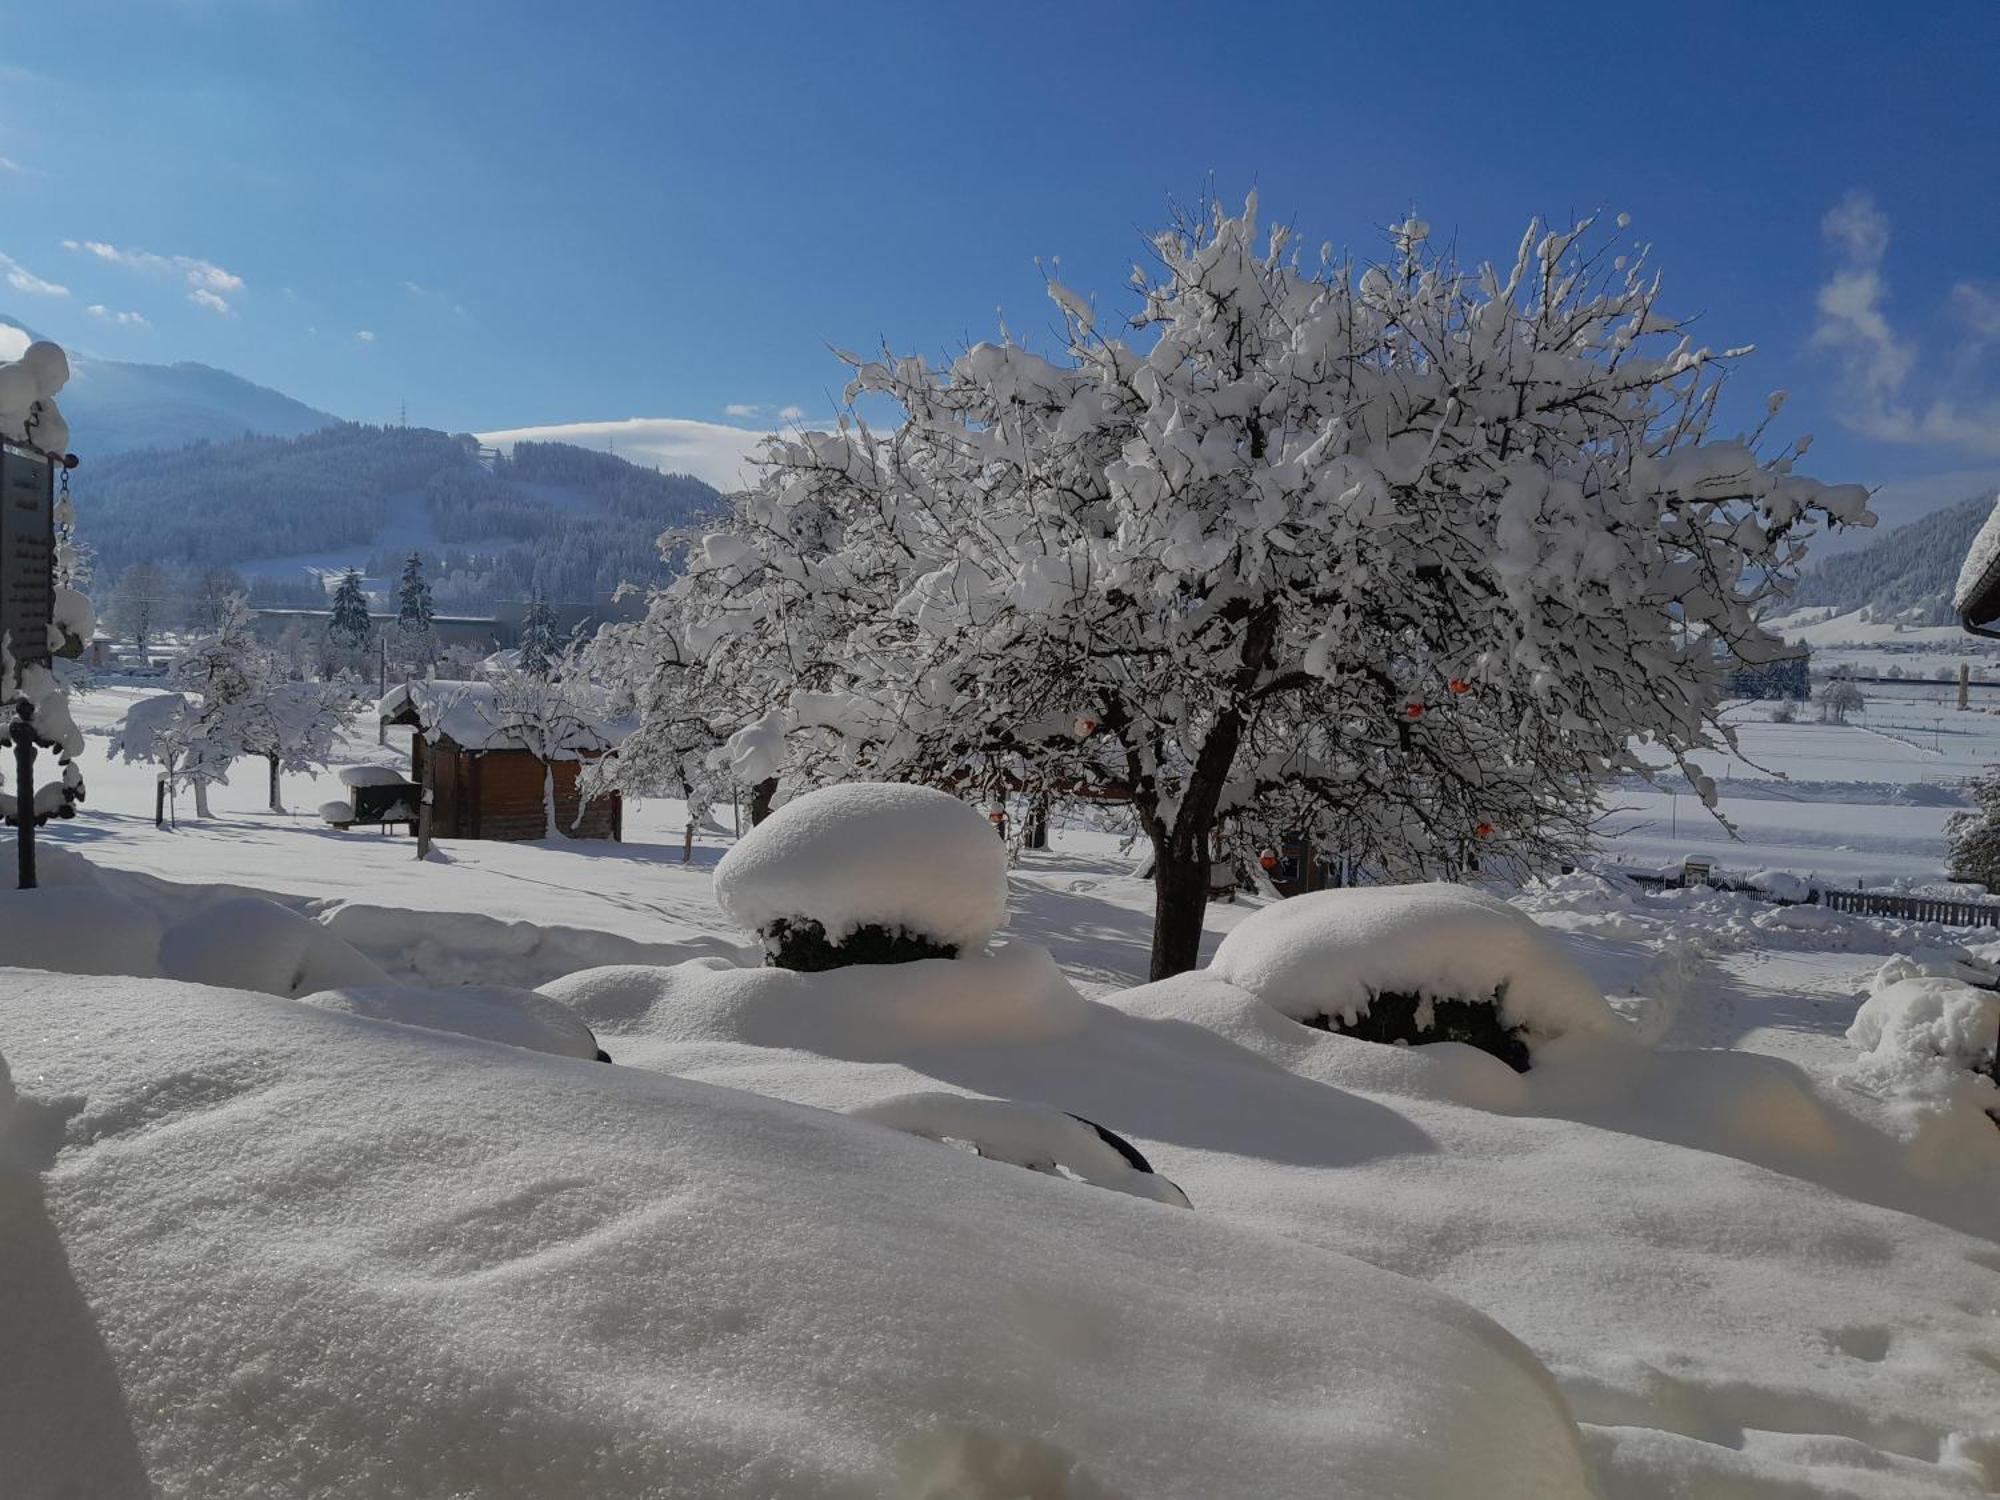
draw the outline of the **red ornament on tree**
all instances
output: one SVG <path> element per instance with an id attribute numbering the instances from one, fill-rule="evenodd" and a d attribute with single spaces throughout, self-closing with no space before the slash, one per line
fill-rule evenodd
<path id="1" fill-rule="evenodd" d="M 1449 684 L 1450 691 L 1454 694 L 1461 694 L 1470 691 L 1472 684 L 1467 680 L 1460 678 L 1452 678 Z"/>
<path id="2" fill-rule="evenodd" d="M 1492 823 L 1483 821 L 1475 826 L 1475 836 L 1482 839 L 1490 837 L 1494 830 Z"/>
<path id="3" fill-rule="evenodd" d="M 1413 702 L 1406 705 L 1404 712 L 1407 718 L 1413 721 L 1421 718 L 1424 712 L 1424 704 Z"/>

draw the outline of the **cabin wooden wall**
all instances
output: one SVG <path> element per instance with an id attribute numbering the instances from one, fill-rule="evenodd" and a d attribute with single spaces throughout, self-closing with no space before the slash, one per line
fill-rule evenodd
<path id="1" fill-rule="evenodd" d="M 546 836 L 543 763 L 525 750 L 497 750 L 471 754 L 448 740 L 425 746 L 421 757 L 413 753 L 413 765 L 420 775 L 427 762 L 432 776 L 434 837 L 501 840 L 537 840 Z M 558 830 L 561 836 L 618 840 L 622 838 L 622 799 L 615 793 L 594 797 L 579 826 L 575 826 L 580 801 L 577 788 L 581 765 L 574 761 L 554 762 Z"/>

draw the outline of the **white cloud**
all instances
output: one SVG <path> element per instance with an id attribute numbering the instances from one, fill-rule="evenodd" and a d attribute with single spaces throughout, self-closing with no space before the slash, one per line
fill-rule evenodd
<path id="1" fill-rule="evenodd" d="M 736 418 L 745 419 L 757 417 L 762 412 L 762 407 L 754 404 L 732 403 L 725 406 L 724 410 L 726 415 Z"/>
<path id="2" fill-rule="evenodd" d="M 49 281 L 36 275 L 4 253 L 0 253 L 0 270 L 7 285 L 21 293 L 34 296 L 61 297 L 69 295 L 69 290 L 66 286 Z"/>
<path id="3" fill-rule="evenodd" d="M 356 341 L 363 343 L 372 343 L 376 341 L 376 334 L 370 329 L 360 329 L 355 332 L 354 337 Z"/>
<path id="4" fill-rule="evenodd" d="M 4 155 L 0 155 L 0 171 L 24 174 L 29 170 L 18 162 Z"/>
<path id="5" fill-rule="evenodd" d="M 147 319 L 140 312 L 113 310 L 102 304 L 91 304 L 86 309 L 86 313 L 93 318 L 116 325 L 135 326 L 149 326 Z"/>
<path id="6" fill-rule="evenodd" d="M 1883 306 L 1889 294 L 1882 267 L 1890 241 L 1890 221 L 1868 194 L 1855 191 L 1824 216 L 1821 230 L 1842 261 L 1818 291 L 1814 346 L 1833 351 L 1839 365 L 1843 423 L 1862 434 L 1886 442 L 1926 445 L 1984 456 L 2000 456 L 2000 386 L 1982 380 L 1979 353 L 2000 335 L 2000 298 L 1971 283 L 1959 283 L 1950 296 L 1963 348 L 1947 376 L 1920 371 L 1918 346 L 1897 334 Z"/>
<path id="7" fill-rule="evenodd" d="M 214 311 L 227 312 L 230 308 L 221 293 L 237 294 L 245 290 L 245 282 L 240 276 L 204 258 L 180 255 L 164 256 L 140 249 L 123 248 L 101 241 L 67 239 L 62 242 L 64 249 L 91 256 L 104 262 L 149 274 L 180 276 L 189 289 L 189 300 Z"/>
<path id="8" fill-rule="evenodd" d="M 520 441 L 553 441 L 602 450 L 611 445 L 620 456 L 642 465 L 656 465 L 664 471 L 691 473 L 726 493 L 746 488 L 756 479 L 753 461 L 768 431 L 689 419 L 665 418 L 630 418 L 622 420 L 548 425 L 479 433 L 480 442 L 505 449 Z"/>

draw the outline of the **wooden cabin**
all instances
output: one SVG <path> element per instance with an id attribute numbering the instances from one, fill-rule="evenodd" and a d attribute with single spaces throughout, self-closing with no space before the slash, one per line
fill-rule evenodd
<path id="1" fill-rule="evenodd" d="M 546 778 L 553 774 L 557 826 L 562 836 L 622 840 L 622 798 L 615 792 L 601 793 L 580 810 L 579 777 L 585 765 L 615 750 L 613 735 L 605 725 L 573 710 L 535 711 L 505 700 L 490 682 L 412 681 L 392 690 L 377 706 L 381 722 L 413 729 L 411 779 L 431 792 L 432 837 L 533 841 L 547 836 Z"/>

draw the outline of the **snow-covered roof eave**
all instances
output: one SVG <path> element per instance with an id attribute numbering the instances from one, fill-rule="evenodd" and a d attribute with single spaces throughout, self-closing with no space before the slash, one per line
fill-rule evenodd
<path id="1" fill-rule="evenodd" d="M 378 699 L 377 713 L 381 723 L 412 727 L 430 740 L 449 741 L 468 753 L 481 754 L 503 751 L 533 752 L 528 740 L 502 722 L 491 683 L 428 680 L 405 682 Z M 548 758 L 570 760 L 615 753 L 616 740 L 611 730 L 593 720 L 570 724 L 563 743 Z"/>
<path id="2" fill-rule="evenodd" d="M 2000 632 L 1992 628 L 2000 618 L 2000 496 L 1996 496 L 1995 508 L 1970 545 L 1954 591 L 1954 607 L 1964 628 L 1972 634 L 2000 637 Z"/>

